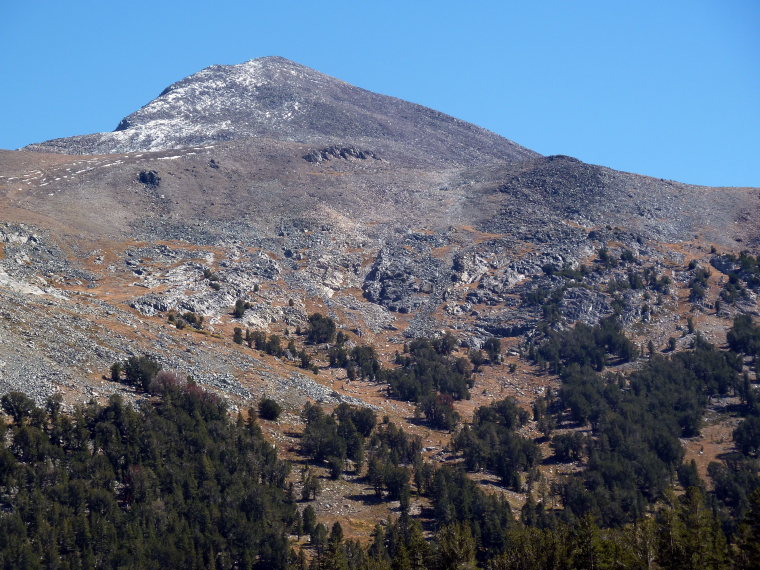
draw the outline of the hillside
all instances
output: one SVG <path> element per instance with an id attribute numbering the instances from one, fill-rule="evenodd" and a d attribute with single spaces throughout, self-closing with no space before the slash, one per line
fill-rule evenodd
<path id="1" fill-rule="evenodd" d="M 0 151 L 0 392 L 22 390 L 39 403 L 60 392 L 67 407 L 119 394 L 133 403 L 151 400 L 143 390 L 110 379 L 112 364 L 143 355 L 218 394 L 232 411 L 246 409 L 268 395 L 285 409 L 280 421 L 263 423 L 265 434 L 285 457 L 306 467 L 300 436 L 307 424 L 300 414 L 307 402 L 319 402 L 329 410 L 341 403 L 368 407 L 422 441 L 424 460 L 439 465 L 463 462 L 449 430 L 433 423 L 429 395 L 451 396 L 462 427 L 480 407 L 511 396 L 525 411 L 563 386 L 566 356 L 535 357 L 575 325 L 619 322 L 637 357 L 626 359 L 609 349 L 599 370 L 628 376 L 648 370 L 651 355 L 692 354 L 703 338 L 722 348 L 735 317 L 760 315 L 756 270 L 760 241 L 760 189 L 698 187 L 590 165 L 568 156 L 543 156 L 486 130 L 420 106 L 358 88 L 282 58 L 265 58 L 236 65 L 211 67 L 169 86 L 158 98 L 120 121 L 117 130 L 43 142 L 15 151 Z M 398 513 L 400 499 L 372 502 L 369 482 L 355 473 L 330 480 L 327 464 L 310 462 L 323 481 L 323 495 L 314 502 L 320 518 L 343 521 L 347 534 L 366 540 L 374 523 Z M 537 496 L 537 488 L 589 467 L 591 460 L 558 461 L 537 416 L 530 415 L 519 432 L 542 450 L 544 461 L 520 472 L 525 484 L 500 481 L 490 466 L 469 476 L 519 508 Z M 729 392 L 713 393 L 699 412 L 709 419 L 706 435 L 685 435 L 680 442 L 705 479 L 709 462 L 735 450 L 730 435 L 740 420 L 737 379 Z M 419 347 L 439 380 L 449 375 L 473 385 L 416 394 L 389 370 L 415 367 L 414 339 L 455 339 L 440 363 Z M 347 352 L 371 346 L 384 373 L 352 377 L 354 364 L 335 365 L 337 337 L 309 342 L 315 312 L 334 321 Z M 574 424 L 565 408 L 553 411 L 560 434 L 593 434 L 585 417 Z M 751 385 L 757 383 L 757 365 L 749 352 L 736 356 Z M 430 494 L 415 492 L 412 511 L 429 522 Z M 233 341 L 235 331 L 266 334 L 264 344 Z M 500 340 L 496 355 L 485 357 L 492 339 Z M 557 506 L 565 499 L 546 491 Z"/>

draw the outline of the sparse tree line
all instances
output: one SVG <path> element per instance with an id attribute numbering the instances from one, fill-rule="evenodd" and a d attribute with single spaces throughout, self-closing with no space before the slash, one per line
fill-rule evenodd
<path id="1" fill-rule="evenodd" d="M 695 482 L 690 469 L 682 464 L 683 452 L 679 438 L 698 436 L 708 397 L 736 394 L 742 402 L 742 414 L 751 417 L 745 420 L 735 434 L 737 446 L 753 454 L 755 426 L 752 417 L 757 415 L 756 389 L 748 374 L 743 371 L 745 357 L 753 353 L 758 329 L 747 316 L 737 318 L 728 334 L 730 351 L 722 351 L 707 343 L 697 331 L 692 349 L 665 357 L 654 354 L 636 371 L 626 376 L 610 373 L 602 374 L 606 366 L 631 360 L 637 353 L 614 320 L 608 319 L 593 328 L 581 324 L 561 332 L 550 331 L 540 345 L 530 347 L 529 355 L 540 365 L 560 374 L 561 386 L 559 392 L 551 392 L 534 402 L 534 418 L 547 438 L 557 426 L 591 428 L 588 436 L 573 431 L 557 435 L 552 440 L 555 461 L 582 461 L 585 467 L 581 475 L 568 479 L 560 490 L 564 510 L 580 517 L 591 515 L 606 525 L 620 525 L 640 518 L 653 502 L 663 499 L 676 473 L 686 488 Z M 711 467 L 710 473 L 723 480 L 710 500 L 723 501 L 724 510 L 732 511 L 721 515 L 727 531 L 731 533 L 730 520 L 740 520 L 746 510 L 749 496 L 760 484 L 753 458 L 734 458 Z M 724 502 L 721 496 L 728 496 L 732 485 L 734 498 Z"/>
<path id="2" fill-rule="evenodd" d="M 561 303 L 566 291 L 575 287 L 582 287 L 599 289 L 598 285 L 593 285 L 594 273 L 614 270 L 618 275 L 609 279 L 605 292 L 610 295 L 613 312 L 618 316 L 624 308 L 624 302 L 619 293 L 626 290 L 643 291 L 644 303 L 641 308 L 642 321 L 647 322 L 651 315 L 653 304 L 661 305 L 664 297 L 672 292 L 673 284 L 669 276 L 660 274 L 655 266 L 643 266 L 644 262 L 628 249 L 622 249 L 619 256 L 615 256 L 606 246 L 597 250 L 597 258 L 592 265 L 580 265 L 576 268 L 570 265 L 547 264 L 542 267 L 544 274 L 554 280 L 548 283 L 545 279 L 520 294 L 525 307 L 536 307 L 543 310 L 538 330 L 542 332 L 558 328 L 562 321 Z M 750 291 L 760 291 L 760 256 L 754 256 L 745 250 L 738 255 L 730 254 L 718 255 L 713 247 L 711 263 L 727 273 L 728 277 L 714 302 L 715 311 L 719 313 L 727 305 L 750 299 Z M 693 259 L 684 269 L 688 272 L 689 301 L 697 308 L 704 310 L 709 304 L 708 294 L 711 270 Z"/>
<path id="3" fill-rule="evenodd" d="M 283 346 L 283 339 L 280 335 L 274 334 L 269 335 L 261 331 L 252 331 L 247 328 L 235 327 L 233 331 L 233 342 L 240 345 L 244 344 L 251 348 L 279 358 L 287 354 L 298 361 L 301 368 L 317 373 L 319 369 L 308 352 L 297 347 L 294 339 L 290 338 L 287 345 Z M 296 336 L 305 336 L 305 343 L 313 345 L 329 343 L 337 340 L 339 347 L 348 339 L 343 332 L 336 332 L 335 322 L 329 317 L 323 316 L 319 313 L 315 313 L 309 317 L 309 328 L 304 332 L 298 326 L 294 331 Z M 249 307 L 249 303 L 239 299 L 234 307 L 233 314 L 236 318 L 241 318 Z"/>
<path id="4" fill-rule="evenodd" d="M 376 528 L 377 539 L 372 546 L 392 568 L 408 562 L 418 550 L 418 567 L 439 567 L 453 555 L 458 563 L 499 568 L 586 568 L 599 566 L 689 568 L 694 564 L 710 568 L 753 567 L 758 537 L 753 535 L 760 519 L 760 487 L 756 461 L 760 432 L 752 415 L 737 428 L 734 439 L 744 455 L 709 467 L 716 491 L 708 495 L 693 463 L 685 463 L 679 438 L 697 435 L 708 396 L 741 392 L 741 358 L 732 352 L 720 351 L 698 336 L 692 351 L 651 359 L 629 377 L 601 374 L 614 351 L 627 351 L 615 323 L 603 323 L 597 327 L 564 333 L 562 346 L 593 344 L 584 348 L 571 349 L 554 359 L 562 379 L 562 389 L 539 400 L 534 407 L 534 419 L 552 417 L 545 432 L 549 433 L 558 425 L 592 426 L 589 436 L 576 432 L 558 433 L 552 440 L 555 461 L 582 461 L 586 469 L 556 486 L 563 508 L 548 509 L 543 499 L 536 503 L 535 468 L 542 459 L 535 442 L 518 434 L 529 415 L 511 399 L 478 408 L 471 424 L 458 431 L 451 444 L 464 458 L 462 467 L 474 471 L 485 469 L 496 473 L 505 486 L 528 493 L 529 499 L 516 522 L 506 504 L 472 508 L 461 495 L 471 495 L 477 503 L 490 500 L 459 468 L 412 464 L 400 494 L 390 492 L 379 477 L 375 479 L 378 496 L 401 500 L 402 516 L 388 528 Z M 438 531 L 432 544 L 420 539 L 413 520 L 406 515 L 407 495 L 430 498 Z M 729 338 L 752 338 L 757 328 L 739 318 Z M 410 541 L 401 548 L 387 536 L 401 526 Z M 688 492 L 679 499 L 672 494 L 673 478 Z M 750 402 L 743 398 L 746 414 L 753 414 Z M 596 355 L 599 350 L 605 353 L 601 361 Z M 600 362 L 600 371 L 591 366 Z"/>
<path id="5" fill-rule="evenodd" d="M 728 279 L 719 296 L 720 300 L 730 304 L 749 296 L 749 290 L 760 291 L 760 256 L 753 256 L 747 251 L 743 251 L 738 255 L 728 254 L 717 256 L 712 260 L 713 265 L 733 268 L 728 274 Z"/>
<path id="6" fill-rule="evenodd" d="M 357 408 L 342 403 L 330 414 L 326 413 L 317 404 L 307 404 L 302 413 L 305 424 L 300 451 L 318 465 L 327 465 L 331 478 L 336 479 L 342 476 L 349 464 L 354 475 L 365 478 L 373 487 L 378 498 L 406 501 L 408 507 L 411 477 L 413 472 L 422 470 L 421 441 L 419 437 L 409 435 L 386 418 L 379 426 L 375 413 L 367 408 Z M 304 480 L 303 498 L 307 499 L 315 495 L 312 481 Z"/>
<path id="7" fill-rule="evenodd" d="M 348 381 L 357 379 L 373 381 L 387 384 L 390 397 L 417 403 L 417 412 L 435 429 L 452 430 L 460 419 L 453 406 L 454 400 L 469 399 L 474 380 L 472 374 L 487 364 L 495 365 L 500 362 L 500 340 L 493 337 L 486 339 L 481 350 L 470 350 L 469 358 L 452 356 L 459 343 L 450 332 L 436 339 L 417 339 L 404 346 L 404 352 L 395 356 L 394 367 L 382 367 L 374 347 L 366 345 L 348 345 L 349 336 L 337 329 L 334 320 L 315 312 L 308 319 L 309 325 L 306 331 L 296 327 L 295 334 L 304 337 L 304 343 L 318 348 L 326 345 L 324 354 L 330 368 L 345 368 Z M 279 335 L 235 327 L 233 334 L 233 341 L 278 357 L 284 356 L 286 350 L 299 361 L 301 367 L 316 373 L 319 369 L 312 356 L 303 348 L 299 349 L 292 337 L 284 349 Z"/>
<path id="8" fill-rule="evenodd" d="M 607 526 L 626 525 L 643 517 L 657 501 L 662 501 L 675 477 L 686 487 L 701 484 L 693 466 L 682 463 L 683 452 L 678 438 L 697 435 L 708 396 L 735 393 L 741 397 L 746 415 L 752 415 L 756 400 L 750 378 L 742 372 L 741 351 L 756 360 L 757 330 L 748 317 L 740 317 L 729 334 L 732 352 L 718 351 L 697 334 L 692 351 L 659 358 L 650 349 L 650 359 L 640 371 L 628 377 L 600 374 L 607 366 L 635 360 L 639 354 L 614 318 L 604 319 L 596 328 L 580 324 L 561 333 L 548 328 L 543 343 L 529 347 L 529 356 L 545 368 L 561 374 L 562 389 L 536 401 L 533 418 L 548 437 L 557 426 L 591 426 L 590 436 L 576 432 L 558 433 L 552 438 L 553 460 L 581 462 L 585 471 L 556 488 L 566 513 L 573 519 L 590 516 Z M 450 430 L 459 419 L 446 419 L 446 408 L 453 412 L 452 399 L 468 397 L 468 371 L 461 365 L 464 360 L 450 357 L 454 344 L 445 338 L 434 341 L 420 340 L 410 344 L 396 359 L 397 367 L 389 374 L 380 365 L 365 367 L 367 377 L 388 382 L 390 394 L 416 401 L 432 426 Z M 542 460 L 534 442 L 519 435 L 518 429 L 528 420 L 522 412 L 503 413 L 479 409 L 472 424 L 457 433 L 452 446 L 462 453 L 466 469 L 486 469 L 498 474 L 503 484 L 519 490 L 531 489 L 536 480 L 536 466 Z M 729 535 L 736 531 L 736 523 L 747 510 L 752 490 L 758 487 L 756 459 L 760 430 L 754 417 L 747 418 L 733 435 L 744 456 L 713 464 L 709 470 L 717 491 L 708 500 L 717 501 L 720 523 Z M 331 348 L 331 364 L 356 369 L 362 358 L 341 346 Z M 707 274 L 694 267 L 697 280 L 706 279 Z M 391 495 L 380 482 L 377 487 L 381 494 Z M 492 406 L 509 409 L 503 401 Z M 648 276 L 654 286 L 662 280 Z"/>

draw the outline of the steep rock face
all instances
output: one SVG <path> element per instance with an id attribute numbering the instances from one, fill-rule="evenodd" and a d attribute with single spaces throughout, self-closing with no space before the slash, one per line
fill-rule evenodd
<path id="1" fill-rule="evenodd" d="M 392 311 L 403 313 L 413 312 L 428 303 L 435 292 L 441 289 L 449 280 L 449 273 L 446 263 L 432 256 L 432 247 L 446 243 L 445 239 L 437 235 L 431 239 L 426 236 L 411 234 L 400 243 L 386 246 L 378 255 L 363 285 L 364 297 L 370 301 L 381 305 Z"/>
<path id="2" fill-rule="evenodd" d="M 538 156 L 538 154 L 486 130 L 425 107 L 359 88 L 283 58 L 267 57 L 236 65 L 217 65 L 207 68 L 168 87 L 159 97 L 122 120 L 115 131 L 54 140 L 28 146 L 26 150 L 80 154 L 97 154 L 163 150 L 257 137 L 266 137 L 303 142 L 333 141 L 362 143 L 365 148 L 415 154 L 434 160 L 470 164 L 489 159 L 512 161 Z"/>

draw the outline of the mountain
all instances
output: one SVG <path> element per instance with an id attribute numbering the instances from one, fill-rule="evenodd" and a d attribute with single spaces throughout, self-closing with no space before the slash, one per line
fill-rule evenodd
<path id="1" fill-rule="evenodd" d="M 430 109 L 391 97 L 369 92 L 280 57 L 265 57 L 241 64 L 211 66 L 168 87 L 155 100 L 121 120 L 115 131 L 55 140 L 28 146 L 26 150 L 83 154 L 94 154 L 154 151 L 263 137 L 296 142 L 324 144 L 332 140 L 368 147 L 383 155 L 403 154 L 461 164 L 474 164 L 485 159 L 512 161 L 538 156 L 536 153 L 481 128 Z"/>
<path id="2" fill-rule="evenodd" d="M 308 325 L 308 316 L 317 310 L 333 317 L 354 341 L 386 347 L 391 355 L 409 339 L 453 330 L 463 347 L 477 348 L 493 334 L 516 346 L 539 334 L 549 313 L 564 327 L 578 321 L 593 323 L 615 313 L 640 341 L 660 343 L 684 326 L 686 305 L 698 267 L 727 266 L 721 255 L 758 250 L 760 198 L 759 189 L 698 187 L 609 169 L 565 156 L 542 156 L 483 129 L 420 106 L 366 91 L 281 58 L 265 58 L 238 65 L 211 67 L 168 87 L 158 98 L 121 121 L 116 131 L 55 140 L 0 154 L 0 311 L 6 325 L 0 328 L 0 386 L 25 389 L 40 399 L 63 386 L 75 398 L 119 389 L 101 378 L 115 360 L 146 352 L 236 400 L 278 392 L 292 409 L 317 394 L 329 401 L 357 396 L 335 390 L 334 382 L 294 372 L 290 366 L 229 343 L 235 326 L 281 334 Z M 703 317 L 719 336 L 726 315 L 757 310 L 751 288 L 720 316 Z M 190 313 L 204 317 L 202 336 L 168 324 L 169 316 Z M 645 273 L 671 282 L 666 294 L 628 286 Z M 715 269 L 710 282 L 712 299 L 688 308 L 702 313 L 713 305 L 728 278 Z M 242 318 L 230 315 L 238 298 L 249 303 Z"/>
<path id="3" fill-rule="evenodd" d="M 401 429 L 383 423 L 366 442 L 369 462 L 383 460 L 382 477 L 420 478 L 411 493 L 410 513 L 431 528 L 446 525 L 457 507 L 440 502 L 460 491 L 472 497 L 475 484 L 506 497 L 514 512 L 542 520 L 554 503 L 577 514 L 598 501 L 599 515 L 620 524 L 635 520 L 674 481 L 708 477 L 708 464 L 735 454 L 731 436 L 758 383 L 757 361 L 749 353 L 760 308 L 760 189 L 698 187 L 587 164 L 568 156 L 543 156 L 486 130 L 420 106 L 358 88 L 282 58 L 262 58 L 238 65 L 211 67 L 169 86 L 158 98 L 123 119 L 115 131 L 47 141 L 16 151 L 0 151 L 0 394 L 21 390 L 40 404 L 57 392 L 67 407 L 116 395 L 144 407 L 155 398 L 121 372 L 120 364 L 141 362 L 177 373 L 162 384 L 169 392 L 188 376 L 235 410 L 251 410 L 265 396 L 284 409 L 278 422 L 263 420 L 260 427 L 279 455 L 304 466 L 285 478 L 313 502 L 315 479 L 324 489 L 314 504 L 321 521 L 345 523 L 347 536 L 365 537 L 378 521 L 396 519 L 405 495 L 349 469 L 331 456 L 309 462 L 305 447 L 336 424 L 305 405 L 315 401 L 328 408 L 343 403 L 369 408 Z M 433 476 L 426 465 L 463 464 L 479 473 L 457 479 L 442 496 L 433 496 L 452 473 Z M 26 423 L 16 394 L 14 433 L 34 433 L 44 422 L 37 413 Z M 448 429 L 472 421 L 486 423 L 455 438 Z M 515 521 L 501 502 L 500 516 L 479 516 L 482 522 Z M 121 442 L 99 427 L 92 432 L 93 441 Z M 305 415 L 321 426 L 303 439 Z M 742 338 L 726 335 L 737 316 Z M 702 436 L 694 435 L 702 416 L 710 418 Z M 583 495 L 603 482 L 613 489 Z M 548 494 L 538 506 L 530 490 Z M 357 412 L 365 436 L 373 429 Z M 258 431 L 240 417 L 239 430 Z"/>
<path id="4" fill-rule="evenodd" d="M 6 255 L 1 264 L 7 292 L 50 294 L 54 304 L 72 297 L 71 287 L 99 301 L 97 327 L 104 339 L 114 335 L 104 308 L 115 306 L 122 326 L 129 320 L 123 309 L 154 317 L 172 310 L 202 313 L 211 327 L 222 331 L 234 324 L 226 313 L 235 300 L 256 294 L 257 305 L 246 313 L 245 324 L 267 329 L 304 324 L 310 308 L 319 306 L 365 337 L 401 340 L 454 327 L 463 343 L 477 346 L 489 335 L 525 334 L 540 320 L 540 312 L 523 299 L 532 289 L 558 285 L 545 268 L 593 265 L 597 250 L 632 251 L 662 271 L 677 260 L 694 259 L 713 247 L 730 252 L 758 245 L 758 189 L 697 187 L 608 169 L 563 156 L 544 157 L 485 130 L 421 106 L 366 91 L 276 56 L 229 66 L 213 66 L 169 86 L 157 99 L 123 119 L 116 131 L 59 139 L 0 153 L 0 199 Z M 565 291 L 563 315 L 592 322 L 612 312 L 613 297 L 600 288 L 621 271 L 612 269 L 594 275 L 594 287 Z M 76 378 L 83 368 L 68 356 L 35 374 L 52 390 L 51 377 Z M 214 379 L 211 356 L 178 365 L 202 380 Z M 119 352 L 117 340 L 85 369 L 102 370 Z M 630 298 L 622 314 L 628 323 L 640 317 L 641 302 Z M 214 289 L 197 276 L 212 270 L 221 278 Z M 130 338 L 133 353 L 151 348 L 140 336 Z M 5 370 L 28 370 L 28 362 L 15 356 Z M 235 368 L 223 365 L 225 377 L 237 383 Z M 84 338 L 92 316 L 81 316 Z M 6 344 L 24 346 L 24 333 Z M 290 298 L 295 307 L 272 309 Z M 39 319 L 47 323 L 49 310 L 43 306 Z M 164 358 L 176 360 L 167 348 Z"/>

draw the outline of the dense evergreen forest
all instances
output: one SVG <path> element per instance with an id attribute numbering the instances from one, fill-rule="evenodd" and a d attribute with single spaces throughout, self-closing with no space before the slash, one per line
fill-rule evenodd
<path id="1" fill-rule="evenodd" d="M 640 355 L 613 317 L 594 327 L 581 325 L 559 332 L 548 328 L 543 341 L 529 348 L 530 357 L 540 366 L 560 376 L 561 390 L 548 393 L 534 403 L 533 418 L 550 441 L 554 456 L 543 458 L 536 442 L 520 434 L 531 416 L 510 399 L 478 408 L 472 421 L 455 432 L 451 443 L 464 462 L 435 469 L 414 455 L 404 457 L 407 441 L 399 441 L 378 455 L 371 454 L 367 476 L 383 500 L 400 499 L 401 516 L 384 528 L 377 527 L 369 553 L 375 562 L 363 559 L 358 549 L 347 552 L 336 545 L 330 551 L 317 551 L 316 567 L 447 568 L 485 567 L 496 568 L 755 568 L 758 563 L 760 496 L 757 455 L 760 445 L 760 423 L 755 388 L 760 330 L 748 317 L 738 317 L 728 335 L 730 350 L 720 350 L 696 333 L 690 350 L 674 353 Z M 467 398 L 447 386 L 472 387 L 472 373 L 450 356 L 449 339 L 414 341 L 396 360 L 396 369 L 376 369 L 376 378 L 388 382 L 391 394 L 418 402 L 419 391 Z M 740 403 L 733 413 L 744 418 L 734 433 L 738 452 L 710 465 L 711 493 L 692 462 L 685 463 L 681 438 L 697 436 L 710 398 L 736 395 Z M 355 428 L 346 428 L 347 413 L 338 411 L 331 416 L 307 410 L 307 434 L 317 425 L 327 439 L 334 438 L 342 460 L 329 463 L 344 466 L 344 449 L 365 449 L 368 432 L 357 438 Z M 582 463 L 583 470 L 554 484 L 561 508 L 547 508 L 535 488 L 538 464 L 545 461 Z M 521 513 L 513 513 L 508 503 L 487 493 L 464 472 L 492 471 L 504 486 L 529 495 Z M 409 495 L 429 499 L 432 540 L 425 540 L 418 521 L 408 515 Z M 625 376 L 614 371 L 618 365 L 639 359 L 639 366 Z M 379 425 L 387 432 L 397 432 L 394 425 Z M 451 425 L 430 425 L 447 430 Z"/>
<path id="2" fill-rule="evenodd" d="M 680 568 L 757 568 L 760 564 L 760 407 L 755 388 L 760 351 L 760 329 L 749 317 L 739 316 L 729 332 L 727 349 L 715 348 L 696 333 L 690 350 L 640 356 L 613 319 L 557 332 L 548 328 L 543 340 L 528 348 L 529 358 L 561 378 L 561 388 L 536 400 L 531 413 L 554 453 L 544 458 L 536 441 L 522 434 L 531 414 L 509 398 L 477 409 L 471 422 L 452 432 L 452 447 L 462 461 L 443 465 L 424 460 L 421 440 L 371 410 L 342 404 L 329 412 L 311 403 L 301 411 L 305 426 L 300 449 L 307 463 L 301 474 L 301 495 L 296 498 L 289 467 L 263 437 L 256 416 L 275 420 L 282 410 L 268 398 L 244 414 L 231 415 L 220 399 L 191 382 L 164 370 L 149 357 L 133 357 L 112 367 L 111 377 L 151 396 L 136 408 L 113 396 L 107 404 L 90 403 L 64 413 L 60 398 L 50 398 L 42 408 L 21 393 L 9 393 L 0 400 L 6 416 L 0 427 L 0 566 L 6 568 L 263 568 L 366 569 L 489 568 L 493 569 Z M 371 347 L 345 348 L 328 319 L 312 318 L 307 343 L 337 342 L 329 349 L 330 362 L 360 376 L 386 382 L 392 394 L 415 401 L 432 427 L 451 430 L 460 418 L 445 417 L 454 399 L 467 398 L 473 379 L 470 363 L 454 356 L 452 337 L 411 342 L 392 368 L 381 368 Z M 370 484 L 378 501 L 398 501 L 397 514 L 361 542 L 345 538 L 339 522 L 328 528 L 318 520 L 311 504 L 325 484 L 320 466 L 331 479 L 351 476 Z M 728 395 L 739 401 L 731 413 L 741 418 L 734 433 L 736 451 L 709 465 L 709 484 L 701 480 L 693 462 L 685 463 L 681 438 L 697 436 L 709 399 Z M 550 507 L 535 486 L 542 461 L 576 462 L 584 468 L 556 482 L 552 491 L 561 503 Z M 501 492 L 487 491 L 466 472 L 492 471 L 504 487 L 527 494 L 528 501 L 515 513 Z M 495 362 L 499 348 L 492 345 L 471 363 Z M 639 358 L 638 366 L 626 375 L 615 372 L 616 365 Z M 426 505 L 419 516 L 411 514 L 412 501 Z"/>
<path id="3" fill-rule="evenodd" d="M 299 521 L 298 510 L 285 485 L 289 466 L 277 458 L 274 447 L 263 439 L 254 416 L 231 421 L 222 402 L 192 383 L 166 386 L 159 401 L 135 409 L 114 396 L 107 405 L 89 404 L 69 413 L 62 413 L 59 400 L 52 397 L 42 409 L 21 393 L 10 393 L 2 398 L 2 408 L 13 420 L 0 423 L 4 445 L 0 451 L 0 565 L 4 568 L 285 568 L 289 556 L 288 531 Z"/>

